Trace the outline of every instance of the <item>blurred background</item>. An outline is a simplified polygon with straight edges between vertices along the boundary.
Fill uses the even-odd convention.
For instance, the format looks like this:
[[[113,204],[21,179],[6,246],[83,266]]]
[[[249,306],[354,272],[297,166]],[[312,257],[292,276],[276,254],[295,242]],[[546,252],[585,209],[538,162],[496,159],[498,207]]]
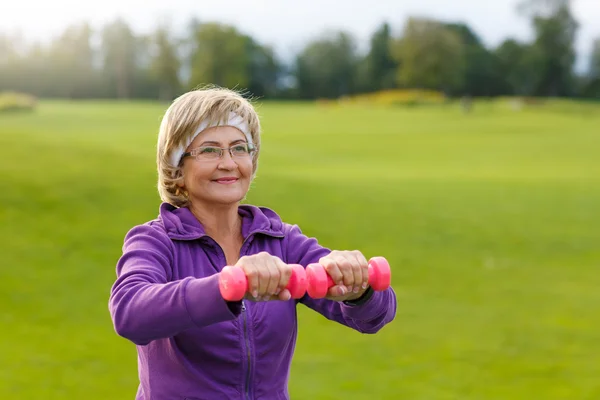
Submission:
[[[202,85],[217,85],[238,90],[254,100],[263,126],[260,167],[246,202],[271,208],[331,249],[360,249],[368,257],[383,255],[390,261],[399,306],[396,320],[375,335],[361,335],[300,307],[299,339],[289,384],[292,399],[600,399],[599,335],[600,230],[600,3],[596,0],[443,1],[439,0],[356,2],[306,0],[302,2],[274,1],[106,0],[98,3],[23,0],[3,2],[0,10],[0,240],[4,243],[0,284],[0,399],[133,399],[138,386],[135,346],[115,334],[108,311],[108,298],[125,233],[134,226],[156,218],[160,201],[156,188],[156,136],[163,113],[176,96]]]
[[[167,3],[156,1],[107,1],[95,4],[62,0],[50,3],[26,1],[5,3],[0,19],[1,89],[23,91],[40,97],[170,99],[177,94],[205,82],[246,89],[254,95],[270,99],[299,99],[336,98],[394,88],[416,88],[436,90],[448,96],[537,96],[599,98],[600,38],[600,6],[593,0],[561,1],[548,0],[491,2],[461,1],[451,4],[433,0],[400,2],[382,1],[367,5],[348,6],[336,1],[309,1],[293,5],[275,1],[233,2],[225,7],[216,3],[179,0]]]

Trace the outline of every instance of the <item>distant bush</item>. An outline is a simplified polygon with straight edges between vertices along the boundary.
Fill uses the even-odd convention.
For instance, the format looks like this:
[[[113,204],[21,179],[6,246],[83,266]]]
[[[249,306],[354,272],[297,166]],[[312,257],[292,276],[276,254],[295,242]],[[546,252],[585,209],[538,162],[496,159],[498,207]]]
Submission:
[[[339,101],[353,103],[365,103],[385,105],[402,105],[406,106],[417,105],[442,104],[446,102],[446,96],[441,92],[430,90],[408,89],[391,89],[376,92],[361,94],[353,96],[345,97]]]
[[[0,113],[4,112],[17,111],[30,111],[34,110],[37,104],[37,99],[33,96],[24,93],[12,92],[0,92]]]

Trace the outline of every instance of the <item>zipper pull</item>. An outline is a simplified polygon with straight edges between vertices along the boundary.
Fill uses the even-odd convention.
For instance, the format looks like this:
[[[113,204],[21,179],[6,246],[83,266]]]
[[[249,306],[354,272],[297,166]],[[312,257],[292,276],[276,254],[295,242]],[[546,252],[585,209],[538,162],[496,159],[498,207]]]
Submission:
[[[246,307],[244,302],[242,299],[242,306],[241,304],[242,308],[242,312],[245,312],[246,311]]]

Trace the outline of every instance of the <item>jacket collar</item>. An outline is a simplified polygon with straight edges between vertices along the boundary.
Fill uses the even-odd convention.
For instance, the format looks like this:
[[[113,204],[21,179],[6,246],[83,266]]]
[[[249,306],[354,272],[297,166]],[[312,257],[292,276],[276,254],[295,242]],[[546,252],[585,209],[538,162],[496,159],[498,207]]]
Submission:
[[[207,235],[203,226],[187,207],[178,208],[168,203],[164,202],[160,205],[159,212],[159,219],[162,223],[169,237],[176,240],[195,240]],[[274,211],[269,208],[243,204],[238,207],[238,214],[242,216],[242,234],[245,239],[252,234],[259,233],[275,237],[284,237],[282,220]]]

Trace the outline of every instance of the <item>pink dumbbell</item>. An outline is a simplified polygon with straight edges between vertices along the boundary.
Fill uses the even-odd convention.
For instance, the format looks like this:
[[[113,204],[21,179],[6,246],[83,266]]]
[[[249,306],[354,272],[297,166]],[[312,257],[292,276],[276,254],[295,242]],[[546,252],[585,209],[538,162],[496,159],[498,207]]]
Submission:
[[[249,289],[247,277],[241,267],[229,266],[225,266],[219,274],[219,287],[222,297],[228,301],[238,301],[244,298]],[[292,274],[285,289],[290,290],[291,298],[296,299],[301,298],[306,293],[308,282],[306,272],[303,266],[299,265],[291,264],[292,270]]]
[[[307,293],[311,297],[316,299],[326,297],[329,288],[336,285],[321,264],[315,263],[307,265],[306,274],[308,281]],[[368,261],[369,285],[376,291],[382,291],[387,289],[391,283],[391,272],[389,264],[384,257],[373,257]]]

